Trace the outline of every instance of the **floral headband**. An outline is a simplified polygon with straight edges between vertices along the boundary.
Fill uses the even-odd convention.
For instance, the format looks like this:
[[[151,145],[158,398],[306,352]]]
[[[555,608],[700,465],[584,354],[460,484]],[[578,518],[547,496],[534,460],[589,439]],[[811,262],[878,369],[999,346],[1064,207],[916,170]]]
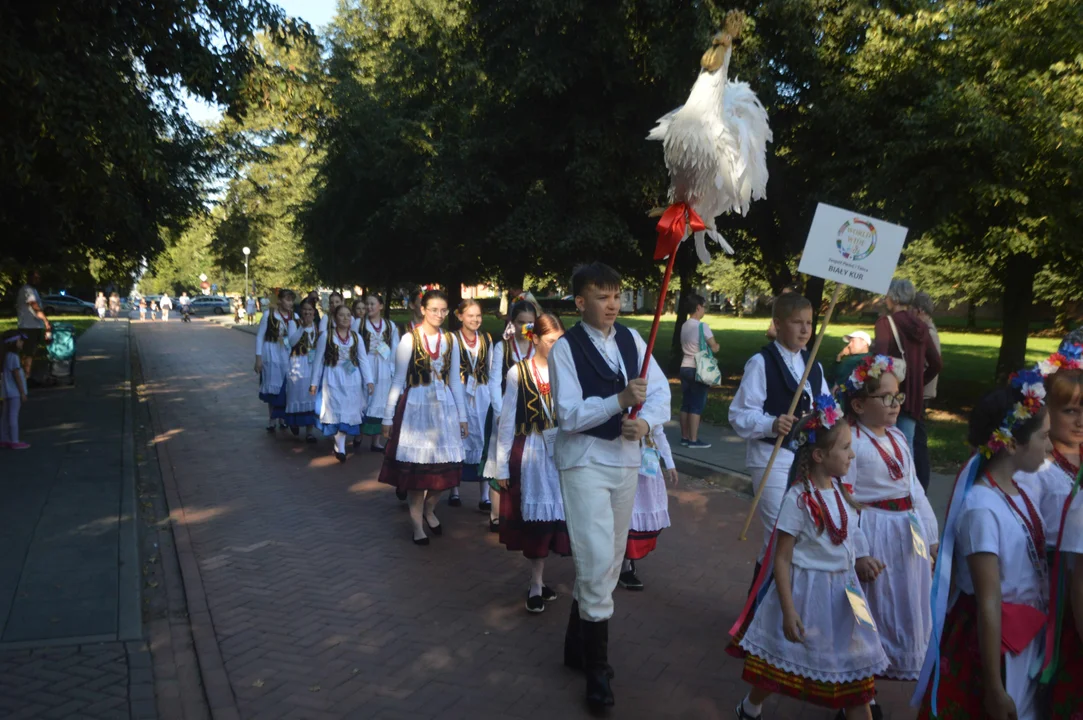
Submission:
[[[535,341],[536,335],[534,328],[535,324],[533,323],[528,323],[523,326],[522,331],[524,337],[531,342]]]
[[[830,430],[838,421],[842,413],[834,397],[828,393],[815,398],[813,415],[803,426],[799,428],[791,444],[791,448],[795,451],[807,444],[812,444],[816,442],[817,434],[820,430]]]
[[[883,355],[869,355],[860,362],[846,380],[844,384],[847,392],[852,394],[862,390],[868,378],[879,378],[886,372],[894,374],[901,380],[901,372],[895,365],[894,358]]]
[[[1058,351],[1036,364],[1035,369],[1044,379],[1062,369],[1069,370],[1076,370],[1083,369],[1083,344],[1062,343]]]
[[[1043,377],[1039,369],[1021,371],[1010,375],[1010,385],[1021,391],[1024,397],[1006,415],[1000,427],[993,432],[986,444],[977,449],[988,460],[1009,445],[1014,439],[1013,434],[1022,424],[1036,415],[1044,407],[1046,394]]]

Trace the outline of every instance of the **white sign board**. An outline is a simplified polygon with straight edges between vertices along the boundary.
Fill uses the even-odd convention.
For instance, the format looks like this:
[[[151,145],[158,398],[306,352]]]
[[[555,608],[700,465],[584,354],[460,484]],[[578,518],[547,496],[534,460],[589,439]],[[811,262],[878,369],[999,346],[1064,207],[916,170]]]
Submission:
[[[797,271],[879,294],[886,293],[897,266],[907,232],[907,228],[832,206],[820,203],[817,208]]]

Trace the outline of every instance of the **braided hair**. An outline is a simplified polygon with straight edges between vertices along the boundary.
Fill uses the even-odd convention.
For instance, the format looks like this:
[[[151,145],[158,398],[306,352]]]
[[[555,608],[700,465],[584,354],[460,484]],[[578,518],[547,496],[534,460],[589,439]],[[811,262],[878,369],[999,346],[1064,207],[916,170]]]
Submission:
[[[843,423],[842,419],[830,428],[820,428],[815,432],[813,440],[807,437],[807,427],[817,419],[814,412],[802,417],[795,423],[790,435],[787,439],[787,446],[800,442],[795,451],[795,457],[789,473],[788,487],[799,483],[810,498],[814,493],[811,478],[814,464],[813,451],[818,449],[824,452],[830,451],[838,440],[838,436]],[[840,481],[839,490],[844,500],[850,507],[859,512],[864,508],[855,500],[848,489]],[[820,521],[817,525],[819,534],[824,531],[824,524]]]

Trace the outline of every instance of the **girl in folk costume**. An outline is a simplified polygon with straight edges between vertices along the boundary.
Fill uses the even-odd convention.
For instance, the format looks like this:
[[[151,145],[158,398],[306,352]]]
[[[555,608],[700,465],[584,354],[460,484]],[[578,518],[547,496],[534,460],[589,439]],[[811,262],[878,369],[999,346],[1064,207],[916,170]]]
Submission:
[[[988,718],[992,720],[1037,720],[1049,717],[1038,708],[1038,682],[1030,678],[1030,669],[1041,662],[1049,587],[1044,525],[1034,492],[1013,481],[1016,473],[1037,471],[1049,451],[1049,420],[1043,401],[1045,391],[1039,372],[1025,371],[1012,375],[1010,387],[988,393],[974,408],[969,422],[969,442],[978,449],[958,477],[949,503],[931,595],[934,629],[913,701],[921,706],[918,718]]]
[[[424,314],[422,304],[422,299],[425,293],[423,289],[419,288],[415,288],[408,297],[406,303],[406,308],[410,313],[410,320],[403,324],[400,329],[400,336],[406,336],[424,323]]]
[[[382,435],[382,413],[387,404],[387,398],[391,388],[395,360],[393,354],[399,343],[400,337],[398,327],[383,316],[384,303],[379,295],[369,295],[365,300],[366,316],[361,331],[361,336],[368,354],[369,366],[372,374],[369,380],[369,391],[366,407],[367,411],[362,430],[363,434],[372,437],[371,450],[375,452],[384,452],[384,439]]]
[[[310,383],[310,394],[315,396],[319,389],[322,393],[318,406],[319,424],[326,436],[335,436],[334,456],[343,464],[346,460],[346,436],[360,436],[365,397],[363,389],[371,373],[368,366],[368,358],[359,336],[349,329],[352,318],[348,307],[340,304],[335,311],[331,333],[319,335]]]
[[[1079,471],[1081,450],[1083,446],[1083,346],[1063,343],[1059,351],[1037,365],[1035,369],[1043,375],[1046,392],[1046,406],[1050,421],[1050,437],[1053,449],[1051,455],[1035,474],[1022,474],[1016,478],[1024,487],[1037,491],[1040,497],[1040,507],[1046,528],[1046,539],[1050,549],[1055,548],[1059,538],[1060,524],[1069,493]]]
[[[312,432],[318,420],[315,411],[317,399],[309,393],[311,370],[317,356],[317,348],[319,332],[315,324],[315,307],[306,300],[300,306],[300,324],[296,326],[289,339],[291,348],[289,367],[286,380],[286,396],[285,421],[295,436],[299,435],[299,427],[305,427],[306,442],[315,443],[316,439]]]
[[[338,290],[330,293],[328,300],[328,312],[317,323],[320,334],[326,336],[329,332],[334,330],[335,326],[334,316],[337,308],[345,303],[342,295]]]
[[[526,601],[527,612],[543,613],[546,603],[556,599],[556,593],[543,583],[544,562],[551,550],[565,557],[572,553],[566,526],[558,471],[552,455],[556,431],[548,363],[549,350],[565,331],[560,319],[553,314],[543,314],[534,323],[525,325],[526,336],[536,349],[531,358],[518,363],[508,370],[505,380],[506,388],[497,434],[497,479],[503,494],[499,525],[500,541],[511,551],[521,551],[531,562],[531,578]]]
[[[480,476],[479,470],[483,457],[486,435],[484,430],[492,405],[490,386],[499,364],[493,352],[492,338],[488,333],[480,331],[482,320],[481,306],[476,300],[466,299],[461,302],[455,313],[462,325],[456,336],[460,351],[460,371],[469,423],[469,432],[463,442],[464,452],[463,482],[479,482],[480,499],[478,506],[482,512],[491,512],[490,484]],[[459,488],[451,488],[449,499],[450,506],[460,506]]]
[[[446,296],[440,290],[428,290],[422,298],[423,324],[401,339],[395,353],[395,370],[383,420],[383,435],[389,439],[379,481],[396,487],[397,492],[407,494],[415,544],[427,545],[429,540],[425,533],[426,524],[436,536],[444,531],[434,512],[442,492],[458,485],[461,479],[463,455],[463,439],[468,437],[468,422],[459,367],[460,353],[454,335],[440,329],[448,313]]]
[[[358,333],[360,336],[362,329],[362,325],[367,315],[367,307],[365,297],[357,296],[350,305],[352,318],[351,323],[351,330]]]
[[[364,297],[357,297],[350,303],[351,313],[351,331],[364,339],[363,332],[363,324],[366,318],[366,303]],[[370,407],[366,401],[375,388],[371,377],[366,377],[363,392],[366,409]],[[362,443],[362,435],[358,435],[352,439],[352,446],[355,453]],[[368,364],[371,372],[371,357],[368,357]],[[367,356],[368,347],[366,343],[365,348]],[[363,425],[362,434],[366,434]]]
[[[494,363],[499,363],[499,370],[491,375],[491,422],[487,419],[485,431],[487,440],[483,455],[485,459],[482,475],[489,480],[492,492],[490,499],[490,532],[499,532],[500,503],[501,495],[497,481],[496,434],[502,410],[502,401],[508,371],[518,363],[531,358],[534,352],[534,345],[528,341],[523,333],[525,326],[535,322],[538,314],[536,306],[524,299],[513,303],[508,315],[508,324],[502,340],[497,342],[493,349]]]
[[[740,720],[760,718],[764,700],[775,691],[822,707],[840,708],[848,719],[873,717],[869,704],[875,693],[874,678],[888,667],[888,660],[866,606],[859,579],[873,581],[884,565],[871,556],[858,520],[859,507],[839,478],[846,474],[854,456],[851,431],[830,394],[816,398],[813,414],[796,421],[792,446],[796,455],[790,471],[790,485],[784,495],[763,568],[743,613],[730,632],[745,659],[743,679],[753,687],[735,711]],[[758,595],[758,604],[750,620],[749,613]]]
[[[670,446],[664,432],[664,426],[657,425],[652,429],[650,444],[656,452],[644,457],[644,464],[640,469],[624,559],[618,582],[620,586],[632,591],[641,591],[645,587],[637,575],[635,562],[644,558],[655,549],[658,536],[663,529],[670,526],[666,480],[675,486],[678,480]]]
[[[1081,449],[1083,445],[1083,346],[1065,341],[1058,351],[1037,365],[1036,369],[1044,378],[1052,454],[1035,474],[1017,474],[1016,479],[1024,488],[1040,493],[1040,509],[1046,529],[1047,546],[1051,552],[1052,592],[1049,621],[1047,625],[1044,670],[1040,680],[1053,685],[1051,716],[1056,720],[1070,720],[1083,706],[1083,569],[1077,556],[1083,553],[1083,496],[1078,493]]]
[[[844,383],[848,420],[853,431],[854,460],[844,481],[851,486],[854,498],[864,506],[860,514],[859,524],[869,544],[869,553],[886,563],[886,572],[864,590],[890,664],[882,674],[887,679],[916,680],[926,654],[932,622],[929,601],[932,582],[932,566],[938,550],[939,530],[935,515],[916,476],[913,458],[905,437],[895,426],[904,397],[899,391],[902,373],[891,357],[871,354],[861,361]]]
[[[284,418],[287,404],[287,385],[286,380],[290,367],[290,355],[292,348],[289,339],[297,327],[293,310],[294,292],[285,289],[278,292],[278,306],[262,316],[256,335],[255,371],[260,377],[259,398],[268,404],[269,422],[266,432],[275,432],[275,419],[281,429],[286,427]]]

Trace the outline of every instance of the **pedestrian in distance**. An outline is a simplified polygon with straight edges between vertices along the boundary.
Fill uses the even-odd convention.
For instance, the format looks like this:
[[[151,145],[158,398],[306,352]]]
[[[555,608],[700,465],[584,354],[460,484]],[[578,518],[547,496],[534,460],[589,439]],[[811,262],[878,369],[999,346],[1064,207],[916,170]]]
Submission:
[[[19,355],[23,351],[26,335],[21,330],[13,329],[3,333],[0,349],[0,422],[0,448],[19,450],[30,449],[30,444],[20,441],[19,418],[22,405],[26,402],[28,394],[26,377]]]

